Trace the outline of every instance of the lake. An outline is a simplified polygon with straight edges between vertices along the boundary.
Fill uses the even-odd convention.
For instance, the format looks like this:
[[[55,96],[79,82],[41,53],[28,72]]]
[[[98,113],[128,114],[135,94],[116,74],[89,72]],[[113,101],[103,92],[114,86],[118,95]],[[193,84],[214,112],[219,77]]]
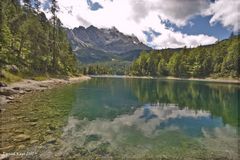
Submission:
[[[5,112],[1,113],[1,135],[2,139],[1,148],[9,147],[7,152],[12,152],[31,153],[25,156],[29,158],[54,159],[66,158],[77,159],[108,159],[112,158],[117,159],[196,159],[238,159],[239,126],[239,97],[240,89],[239,85],[215,83],[169,80],[117,78],[93,78],[90,80],[77,84],[69,85],[30,95],[26,95],[21,101],[9,105]],[[29,136],[22,139],[18,135]]]

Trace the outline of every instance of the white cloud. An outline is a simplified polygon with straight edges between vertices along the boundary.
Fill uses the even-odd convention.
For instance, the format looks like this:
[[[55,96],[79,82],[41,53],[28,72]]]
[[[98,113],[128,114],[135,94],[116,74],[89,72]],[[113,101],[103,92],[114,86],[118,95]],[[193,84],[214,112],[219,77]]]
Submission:
[[[141,0],[137,1],[131,0],[131,5],[133,9],[133,18],[137,21],[139,21],[144,18],[150,13],[154,11],[156,11],[163,20],[168,20],[172,23],[176,24],[178,26],[183,26],[187,24],[189,19],[191,19],[193,16],[201,14],[202,10],[208,8],[209,4],[208,0],[157,0]]]
[[[73,28],[82,25],[87,27],[91,24],[100,28],[108,28],[115,26],[119,31],[129,35],[134,34],[143,42],[158,49],[165,48],[176,48],[185,46],[190,47],[195,47],[195,46],[213,43],[217,41],[217,39],[213,37],[205,35],[188,35],[180,32],[176,32],[171,28],[167,28],[163,21],[168,21],[174,23],[178,26],[186,25],[193,16],[201,13],[202,10],[206,9],[208,3],[207,0],[186,0],[182,1],[174,0],[169,1],[161,0],[141,0],[137,1],[133,0],[116,0],[112,1],[108,0],[92,0],[93,3],[98,2],[103,8],[94,12],[90,10],[86,0],[58,0],[61,12],[58,13],[58,16],[66,27]],[[150,27],[155,31],[161,33],[161,35],[153,37],[153,41],[149,43],[147,42],[147,38],[143,31],[148,31]],[[69,12],[70,8],[72,12]]]
[[[230,27],[233,31],[237,32],[240,31],[240,1],[238,0],[218,0],[214,3],[210,4],[210,6],[206,11],[204,14],[207,15],[212,15],[212,17],[210,20],[210,24],[214,25],[214,23],[219,22],[225,27]]]

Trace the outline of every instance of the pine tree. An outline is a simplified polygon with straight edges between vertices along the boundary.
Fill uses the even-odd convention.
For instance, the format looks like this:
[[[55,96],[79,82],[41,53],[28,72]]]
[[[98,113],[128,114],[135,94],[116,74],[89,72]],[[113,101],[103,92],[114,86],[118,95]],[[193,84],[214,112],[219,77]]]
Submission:
[[[32,5],[31,4],[31,0],[23,0],[24,6],[29,9],[30,9]]]
[[[53,24],[52,43],[52,66],[53,68],[51,69],[55,70],[56,68],[57,63],[56,56],[57,52],[56,45],[57,41],[56,43],[57,39],[56,40],[57,35],[57,19],[58,21],[57,14],[58,10],[59,12],[59,7],[57,3],[57,0],[53,0],[51,1],[52,5],[51,3],[51,9],[52,17],[51,19]]]

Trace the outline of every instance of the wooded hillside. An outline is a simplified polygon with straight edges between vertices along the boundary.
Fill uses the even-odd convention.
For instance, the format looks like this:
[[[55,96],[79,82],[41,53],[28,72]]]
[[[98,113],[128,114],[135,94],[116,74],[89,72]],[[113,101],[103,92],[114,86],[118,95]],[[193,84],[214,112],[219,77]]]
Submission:
[[[73,54],[65,32],[61,25],[60,21],[57,17],[58,7],[56,1],[52,0],[51,3],[51,12],[52,16],[50,20],[46,18],[45,14],[39,11],[39,6],[40,2],[38,0],[34,0],[34,6],[30,0],[24,0],[24,6],[20,5],[18,0],[1,0],[0,3],[0,51],[0,67],[2,71],[18,72],[18,74],[28,75],[35,74],[58,74],[65,75],[70,74],[76,71],[76,59],[74,54]]]
[[[212,45],[204,46],[198,46],[200,47],[190,49],[184,48],[174,51],[170,49],[163,50],[157,51],[151,51],[150,53],[144,52],[134,61],[132,65],[130,74],[134,75],[143,76],[164,76],[187,77],[230,77],[234,78],[239,77],[240,71],[240,45],[239,36],[234,36],[229,39],[222,41]]]

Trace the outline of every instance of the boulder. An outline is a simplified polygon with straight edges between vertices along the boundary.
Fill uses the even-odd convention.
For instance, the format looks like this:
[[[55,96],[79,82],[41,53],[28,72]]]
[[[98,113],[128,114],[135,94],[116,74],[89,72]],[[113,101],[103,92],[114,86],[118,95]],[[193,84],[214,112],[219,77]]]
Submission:
[[[16,94],[17,92],[10,88],[0,88],[0,95],[10,96]]]
[[[7,84],[3,82],[0,82],[0,87],[7,87]]]

